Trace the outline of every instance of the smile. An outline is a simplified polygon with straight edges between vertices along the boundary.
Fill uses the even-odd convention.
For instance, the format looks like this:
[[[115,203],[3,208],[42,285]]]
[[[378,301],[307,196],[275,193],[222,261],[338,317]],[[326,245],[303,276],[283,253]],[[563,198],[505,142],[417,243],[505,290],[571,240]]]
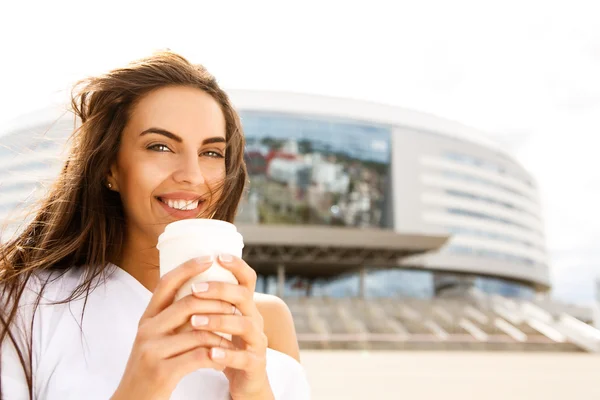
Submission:
[[[190,200],[164,199],[157,197],[158,200],[165,204],[170,208],[175,209],[173,210],[189,211],[197,209],[204,201],[203,199]]]

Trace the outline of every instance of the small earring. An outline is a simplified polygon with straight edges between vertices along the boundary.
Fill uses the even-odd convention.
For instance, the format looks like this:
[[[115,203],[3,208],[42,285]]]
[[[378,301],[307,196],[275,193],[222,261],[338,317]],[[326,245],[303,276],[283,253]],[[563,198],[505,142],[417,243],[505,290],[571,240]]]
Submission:
[[[107,185],[109,189],[112,189],[112,184],[111,183],[107,183],[109,184]]]

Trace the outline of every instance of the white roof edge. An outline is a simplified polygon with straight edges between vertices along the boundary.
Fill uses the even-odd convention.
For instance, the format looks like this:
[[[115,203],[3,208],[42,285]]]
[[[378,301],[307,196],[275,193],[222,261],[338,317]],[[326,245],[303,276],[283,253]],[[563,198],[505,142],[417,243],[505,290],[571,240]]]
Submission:
[[[370,101],[304,93],[254,90],[239,90],[233,89],[227,91],[235,107],[242,110],[271,111],[296,114],[307,114],[323,116],[330,116],[400,127],[407,127],[419,130],[432,132],[456,139],[465,140],[503,154],[514,161],[514,157],[496,142],[486,136],[484,132],[457,122],[433,115],[404,108]]]

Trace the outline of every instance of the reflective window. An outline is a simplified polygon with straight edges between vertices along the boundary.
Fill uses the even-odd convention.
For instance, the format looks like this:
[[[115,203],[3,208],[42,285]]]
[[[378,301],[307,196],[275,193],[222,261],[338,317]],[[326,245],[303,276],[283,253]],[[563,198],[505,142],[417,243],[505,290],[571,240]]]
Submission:
[[[481,184],[495,188],[524,198],[529,199],[529,196],[519,191],[504,185],[482,178],[470,175],[465,173],[452,171],[443,171],[442,174],[445,177],[452,179]]]
[[[431,298],[434,294],[432,274],[430,271],[421,271],[397,269],[389,270],[367,270],[365,290],[366,297],[372,298],[381,297],[396,297]],[[327,280],[316,280],[311,287],[311,294],[315,296],[324,296],[337,298],[359,296],[360,278],[359,273],[354,273]],[[285,296],[302,296],[306,294],[308,283],[305,279],[297,278],[292,278],[286,281]],[[272,275],[267,278],[266,286],[260,278],[256,290],[272,293],[276,293],[277,277]]]
[[[436,295],[434,282],[436,274],[430,271],[425,271],[398,269],[391,270],[368,270],[365,284],[366,298],[389,297],[414,298],[432,298]],[[359,274],[352,274],[328,281],[324,280],[316,280],[312,285],[310,292],[312,296],[324,296],[338,298],[359,296]],[[486,277],[476,277],[473,281],[473,285],[480,290],[489,294],[497,294],[507,297],[522,298],[526,299],[534,297],[535,291],[531,287],[498,278]],[[305,296],[309,285],[307,279],[297,278],[286,279],[284,293],[285,297],[297,297]],[[267,293],[276,294],[277,277],[273,275],[259,277],[257,284],[257,291]],[[459,281],[464,275],[458,275]]]
[[[520,207],[516,206],[511,203],[496,199],[492,197],[476,195],[468,192],[451,189],[446,189],[445,193],[451,196],[456,197],[465,198],[479,201],[500,206],[506,208],[510,210],[526,213],[540,220],[538,216]]]
[[[284,114],[246,111],[240,112],[247,143],[245,157],[250,177],[250,190],[241,207],[236,221],[253,223],[320,224],[367,227],[383,225],[384,202],[386,182],[389,174],[390,154],[390,128],[347,121],[335,121],[306,116],[294,116]]]
[[[31,190],[32,191],[40,187],[41,187],[41,183],[37,182],[13,182],[9,184],[0,184],[0,193],[3,197],[15,193],[23,192],[27,190]]]
[[[19,172],[26,172],[36,170],[42,170],[51,167],[51,164],[48,162],[34,160],[26,163],[20,164],[13,166],[9,166],[7,169],[9,174]]]
[[[446,211],[451,214],[460,215],[466,216],[474,218],[488,220],[518,227],[521,229],[535,233],[540,234],[538,230],[533,229],[529,226],[518,223],[505,218],[493,216],[488,214],[474,211],[457,208],[447,208]]]
[[[0,144],[0,159],[5,159],[9,157],[13,157],[17,154],[14,150],[7,146],[3,144]]]
[[[454,245],[450,245],[445,248],[450,253],[454,254],[467,255],[476,257],[487,258],[502,261],[524,264],[530,266],[534,266],[540,264],[530,258],[518,256],[512,254],[501,252],[465,246]]]
[[[509,235],[506,235],[474,228],[454,226],[449,226],[445,228],[450,233],[475,236],[487,238],[505,242],[510,243],[518,244],[526,247],[535,248],[545,251],[542,247],[535,244],[529,241],[524,240],[513,237]]]
[[[473,166],[484,169],[502,175],[509,175],[506,170],[505,167],[492,161],[465,154],[453,152],[444,152],[444,158],[463,164]],[[519,181],[525,184],[530,187],[534,186],[529,179],[524,178],[520,176],[510,175],[511,178]]]
[[[496,294],[507,297],[512,297],[526,299],[533,299],[535,295],[535,290],[531,287],[497,278],[485,277],[477,277],[475,281],[475,286],[484,292],[490,294]]]
[[[20,202],[10,201],[11,202],[4,203],[0,203],[0,212],[11,211],[17,208],[17,207],[22,204]]]

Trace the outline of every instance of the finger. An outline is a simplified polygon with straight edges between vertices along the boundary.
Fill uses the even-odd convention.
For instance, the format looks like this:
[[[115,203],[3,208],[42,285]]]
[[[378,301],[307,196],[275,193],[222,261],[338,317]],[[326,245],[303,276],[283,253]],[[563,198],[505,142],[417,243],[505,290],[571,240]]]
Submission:
[[[188,261],[169,272],[162,277],[141,319],[151,318],[156,315],[172,303],[175,296],[180,287],[188,280],[194,276],[201,273],[209,268],[212,264],[213,260],[212,256],[203,256]]]
[[[267,339],[257,321],[251,317],[234,315],[194,315],[191,319],[192,328],[199,330],[206,330],[225,333],[241,337],[247,345],[258,350],[267,347]]]
[[[184,353],[192,350],[198,347],[202,347],[209,348],[217,346],[229,349],[235,349],[235,347],[231,341],[210,331],[205,331],[193,330],[182,333],[165,337],[155,342],[158,359],[167,359],[178,356]]]
[[[180,377],[182,377],[201,368],[213,368],[220,371],[224,368],[222,365],[217,363],[210,358],[210,348],[200,347],[177,356],[173,357],[167,360],[163,363],[165,370],[174,375]]]
[[[253,317],[260,315],[258,310],[254,301],[254,293],[250,291],[247,287],[224,282],[206,282],[202,290],[204,291],[199,291],[199,286],[192,286],[192,292],[195,297],[203,299],[211,299],[220,300],[231,304],[237,308],[241,313],[243,315]],[[233,311],[222,314],[233,314]]]
[[[250,351],[230,349],[219,347],[213,347],[210,352],[210,356],[213,361],[226,367],[240,370],[251,371],[255,371],[264,370],[266,367],[266,357]]]
[[[234,314],[236,309],[234,305],[225,301],[210,299],[200,299],[193,296],[185,296],[185,297],[173,303],[153,318],[147,321],[148,329],[159,335],[171,332],[189,322],[192,315],[197,314]]]
[[[218,258],[219,264],[234,274],[240,285],[247,287],[250,291],[254,292],[256,287],[257,273],[245,261],[238,257],[228,254],[220,254]]]

